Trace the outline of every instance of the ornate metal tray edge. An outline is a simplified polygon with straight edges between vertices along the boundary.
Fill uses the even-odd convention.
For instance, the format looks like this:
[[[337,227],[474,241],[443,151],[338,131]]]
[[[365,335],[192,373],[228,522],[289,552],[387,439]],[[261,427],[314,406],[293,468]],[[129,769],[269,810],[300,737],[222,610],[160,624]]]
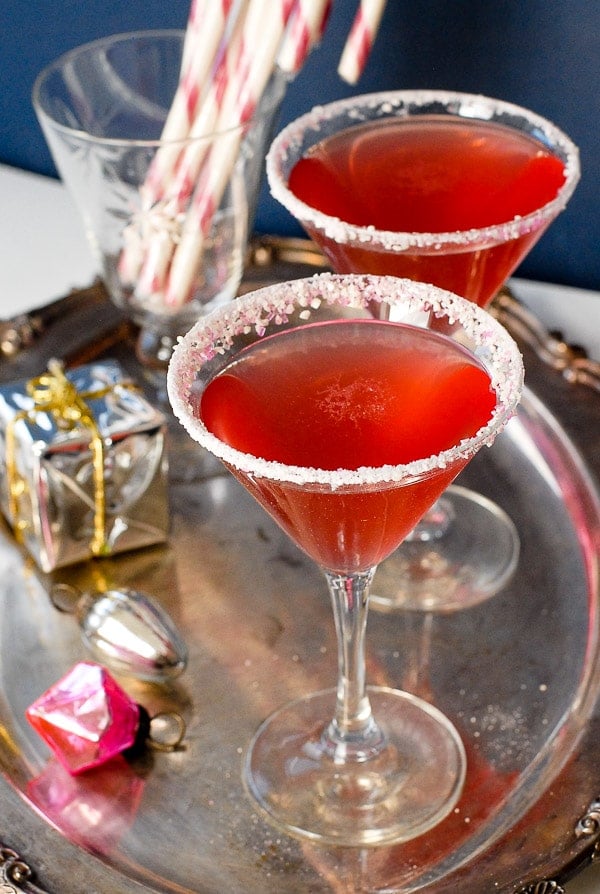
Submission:
[[[0,890],[5,894],[12,894],[18,892],[25,892],[25,894],[44,894],[43,890],[37,887],[32,880],[34,875],[33,869],[13,850],[0,844]]]

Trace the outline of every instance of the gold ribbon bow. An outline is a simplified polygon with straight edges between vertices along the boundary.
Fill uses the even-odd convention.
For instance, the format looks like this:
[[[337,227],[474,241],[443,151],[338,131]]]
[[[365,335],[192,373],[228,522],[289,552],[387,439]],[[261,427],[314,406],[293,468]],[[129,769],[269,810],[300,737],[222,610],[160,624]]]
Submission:
[[[8,482],[9,509],[17,536],[22,536],[25,523],[18,520],[18,499],[25,490],[25,481],[18,473],[16,461],[15,424],[22,419],[34,419],[38,412],[51,412],[59,427],[72,428],[79,424],[85,427],[90,433],[90,448],[92,456],[94,491],[94,529],[90,547],[92,554],[96,556],[105,555],[111,552],[105,539],[106,507],[104,477],[104,444],[96,420],[85,399],[102,398],[114,389],[113,385],[90,392],[79,393],[74,385],[65,375],[62,364],[56,360],[49,360],[48,371],[28,382],[26,386],[28,394],[33,398],[34,407],[17,413],[6,428],[6,462]]]

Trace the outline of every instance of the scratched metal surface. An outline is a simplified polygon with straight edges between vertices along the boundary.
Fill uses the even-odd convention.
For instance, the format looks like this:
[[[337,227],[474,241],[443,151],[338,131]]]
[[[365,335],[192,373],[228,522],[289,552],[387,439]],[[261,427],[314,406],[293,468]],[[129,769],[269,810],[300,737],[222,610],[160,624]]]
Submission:
[[[335,683],[335,643],[331,613],[320,574],[226,473],[192,443],[174,422],[170,426],[171,533],[168,545],[66,569],[55,577],[40,574],[19,549],[6,526],[0,525],[0,843],[0,877],[6,890],[54,894],[164,892],[183,894],[415,891],[514,892],[543,879],[565,879],[588,859],[598,836],[595,812],[581,825],[600,790],[600,769],[593,748],[599,729],[598,559],[600,523],[597,482],[600,471],[600,401],[594,387],[569,381],[562,370],[551,369],[524,338],[528,388],[519,414],[491,450],[481,453],[459,480],[497,501],[516,522],[521,538],[521,561],[512,582],[488,603],[448,616],[370,614],[368,636],[368,670],[370,681],[403,687],[432,698],[459,726],[469,754],[469,775],[460,807],[441,826],[410,844],[386,848],[326,850],[293,841],[262,822],[244,794],[240,776],[241,756],[250,736],[265,715],[291,697]],[[146,588],[167,607],[185,634],[190,654],[188,669],[175,685],[161,687],[120,679],[129,692],[150,710],[177,709],[189,724],[184,751],[131,765],[116,778],[79,782],[68,792],[68,808],[55,809],[57,774],[46,749],[23,719],[24,708],[85,653],[73,619],[58,613],[48,599],[49,584],[56,578],[80,585],[105,583]],[[85,301],[71,301],[23,348],[0,364],[0,380],[38,373],[49,355],[65,356],[76,362],[99,350],[116,357],[138,377],[127,328],[97,287]],[[248,272],[247,285],[311,272],[315,258],[301,253],[274,255],[269,247]],[[510,302],[497,310],[510,329]],[[100,333],[90,348],[89,333]]]

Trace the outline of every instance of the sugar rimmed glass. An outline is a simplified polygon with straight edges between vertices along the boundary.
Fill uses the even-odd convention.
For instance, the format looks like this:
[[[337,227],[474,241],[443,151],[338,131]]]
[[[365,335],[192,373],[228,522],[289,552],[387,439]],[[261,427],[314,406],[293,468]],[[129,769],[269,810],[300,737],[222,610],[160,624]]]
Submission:
[[[482,96],[438,90],[386,91],[353,97],[317,107],[288,125],[275,139],[267,157],[267,174],[273,196],[287,208],[324,252],[335,271],[392,275],[433,283],[485,307],[568,202],[580,176],[578,152],[571,140],[551,122],[514,104]],[[415,225],[403,231],[354,224],[316,207],[329,185],[319,183],[320,195],[312,205],[290,190],[289,177],[299,161],[325,139],[390,122],[438,122],[500,126],[508,135],[524,136],[564,164],[564,182],[553,199],[495,224],[465,223],[460,230],[427,232]],[[513,522],[496,503],[464,487],[452,487],[443,500],[436,504],[397,553],[385,565],[378,577],[372,603],[385,610],[397,608],[443,611],[473,606],[498,592],[510,580],[519,560],[519,537]],[[380,190],[371,200],[382,204],[392,193],[391,178],[402,172],[385,172]],[[368,148],[369,163],[383,168],[383,161]],[[477,199],[484,209],[488,198],[480,186]],[[443,168],[442,186],[451,164],[448,160]],[[367,181],[358,179],[355,188]]]
[[[291,835],[330,845],[372,845],[409,840],[439,823],[458,802],[465,776],[465,751],[453,723],[432,705],[388,686],[366,686],[365,639],[370,585],[377,563],[394,549],[416,521],[407,506],[419,501],[423,512],[484,444],[489,445],[514,413],[520,397],[523,372],[519,350],[503,328],[479,307],[433,287],[389,277],[323,275],[276,285],[242,297],[197,323],[176,347],[168,370],[167,387],[174,412],[192,437],[222,461],[301,548],[322,567],[328,584],[338,639],[338,681],[335,689],[312,693],[277,710],[259,727],[244,759],[243,776],[247,790],[268,819]],[[208,384],[253,346],[264,350],[279,336],[328,320],[375,321],[382,307],[419,321],[419,325],[402,327],[421,338],[443,338],[470,351],[490,377],[497,402],[490,418],[474,435],[435,455],[425,455],[405,464],[331,470],[281,463],[237,450],[207,429],[198,410]],[[357,509],[368,507],[372,517],[366,526]]]

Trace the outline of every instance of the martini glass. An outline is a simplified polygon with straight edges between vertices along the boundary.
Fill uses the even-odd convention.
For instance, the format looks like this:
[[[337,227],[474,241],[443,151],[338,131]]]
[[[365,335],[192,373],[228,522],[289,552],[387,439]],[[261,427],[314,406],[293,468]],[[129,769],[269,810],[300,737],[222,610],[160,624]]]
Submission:
[[[295,836],[330,845],[371,845],[409,840],[437,824],[455,806],[465,779],[465,753],[460,737],[449,720],[435,706],[394,688],[366,686],[365,643],[369,588],[378,563],[395,549],[420,517],[482,446],[489,445],[515,411],[522,384],[522,361],[516,345],[503,328],[477,306],[435,287],[391,277],[325,274],[265,288],[242,297],[198,322],[175,348],[166,382],[174,412],[192,437],[222,461],[300,548],[323,569],[331,598],[338,641],[338,681],[335,689],[312,693],[279,709],[261,724],[247,752],[242,773],[246,788],[264,814],[279,828]],[[397,314],[419,320],[418,326],[378,318]],[[375,307],[390,313],[373,314]]]
[[[274,141],[267,158],[267,172],[273,196],[285,206],[323,250],[335,271],[392,275],[432,283],[485,307],[568,201],[579,179],[578,150],[555,125],[527,110],[487,97],[441,91],[419,90],[364,95],[318,107],[287,126]],[[382,609],[453,610],[477,604],[501,590],[516,569],[520,541],[511,519],[494,502],[464,487],[454,487],[432,509],[379,574],[372,602]]]

